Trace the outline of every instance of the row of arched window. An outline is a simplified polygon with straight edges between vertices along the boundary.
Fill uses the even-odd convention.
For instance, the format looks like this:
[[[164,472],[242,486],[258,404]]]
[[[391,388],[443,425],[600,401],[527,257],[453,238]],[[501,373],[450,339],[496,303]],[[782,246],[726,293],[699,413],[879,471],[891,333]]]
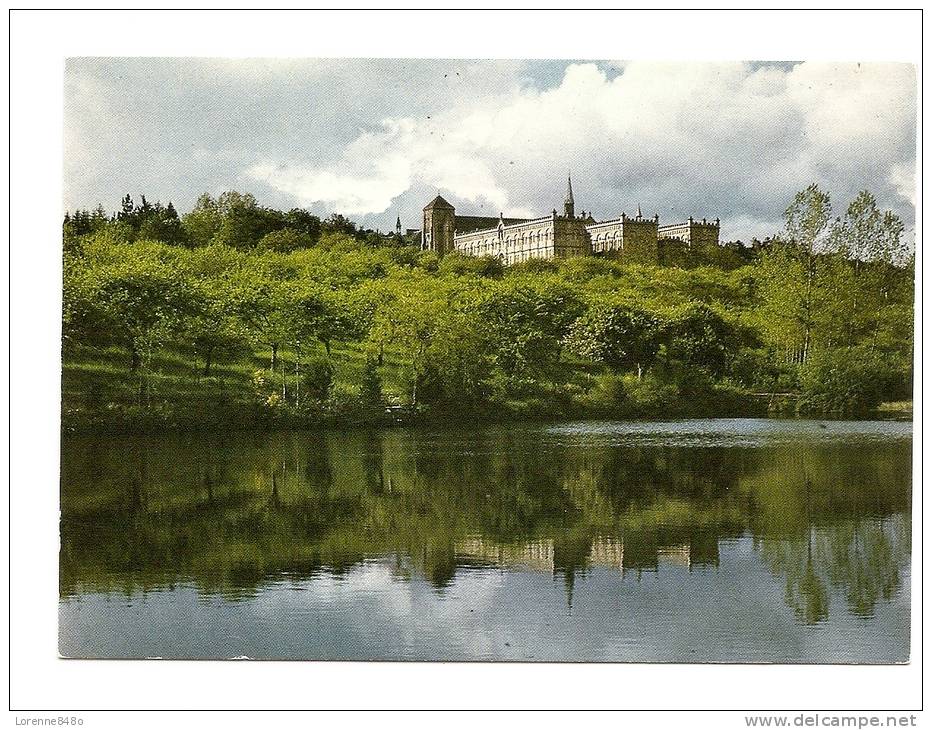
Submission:
[[[466,253],[479,256],[485,255],[514,254],[537,250],[545,251],[553,247],[552,231],[548,229],[511,233],[500,229],[494,234],[486,236],[478,240],[461,243],[458,247]]]
[[[592,238],[592,248],[594,252],[600,252],[623,249],[623,237],[621,231],[617,231],[597,234]]]

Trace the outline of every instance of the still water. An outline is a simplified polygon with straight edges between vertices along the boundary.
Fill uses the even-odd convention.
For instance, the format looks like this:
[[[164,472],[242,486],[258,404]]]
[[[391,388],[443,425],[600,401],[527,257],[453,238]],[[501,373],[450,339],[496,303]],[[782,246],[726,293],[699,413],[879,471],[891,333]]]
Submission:
[[[135,438],[66,438],[63,445],[59,633],[62,656],[111,657],[450,660],[901,662],[909,657],[911,423],[739,419],[655,423],[601,422],[447,429]]]

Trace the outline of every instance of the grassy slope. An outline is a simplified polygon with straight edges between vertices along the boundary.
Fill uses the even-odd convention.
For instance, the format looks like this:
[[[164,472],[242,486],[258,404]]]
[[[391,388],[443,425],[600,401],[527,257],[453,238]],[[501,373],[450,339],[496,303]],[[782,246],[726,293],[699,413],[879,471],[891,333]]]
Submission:
[[[161,352],[149,365],[146,376],[129,370],[129,353],[122,348],[82,348],[65,353],[62,381],[63,399],[63,425],[66,431],[101,432],[157,432],[169,430],[222,430],[303,426],[321,423],[377,423],[391,421],[383,409],[354,405],[367,353],[359,343],[334,343],[330,359],[335,369],[334,402],[325,413],[318,406],[298,412],[293,409],[269,408],[264,401],[269,394],[281,392],[281,362],[286,370],[289,399],[293,403],[295,353],[283,351],[274,377],[270,373],[271,352],[246,353],[215,362],[209,376],[203,376],[203,365],[189,352]],[[614,390],[605,388],[605,369],[601,366],[567,357],[545,375],[543,381],[510,395],[479,418],[490,420],[607,417],[668,417],[694,415],[746,415],[759,406],[739,397],[701,399],[674,396],[652,401],[653,396],[635,393],[638,384],[626,383],[624,400],[620,405]],[[388,349],[379,371],[386,403],[409,406],[411,398],[410,371],[398,352]],[[426,417],[463,419],[468,416],[462,412],[434,411]],[[302,352],[302,361],[325,355],[322,345],[315,352]],[[266,381],[258,388],[253,379],[257,373]]]
[[[209,377],[203,374],[203,363],[186,352],[160,352],[149,365],[143,399],[150,406],[168,402],[179,408],[195,409],[221,398],[240,404],[252,404],[258,399],[252,378],[255,372],[263,370],[268,377],[271,358],[271,351],[261,352],[223,360],[213,363]],[[129,370],[129,352],[119,346],[104,349],[82,348],[65,353],[62,378],[63,410],[94,410],[139,405],[142,376]],[[361,346],[355,343],[334,343],[332,355],[335,371],[335,387],[350,391],[357,389],[365,359]],[[402,401],[404,389],[404,368],[395,353],[387,350],[384,365],[380,370],[386,395],[392,400]],[[284,364],[289,389],[294,388],[295,354],[286,350],[282,352],[269,388],[281,386],[281,369]],[[321,345],[318,352],[303,352],[303,360],[316,354],[325,355]]]

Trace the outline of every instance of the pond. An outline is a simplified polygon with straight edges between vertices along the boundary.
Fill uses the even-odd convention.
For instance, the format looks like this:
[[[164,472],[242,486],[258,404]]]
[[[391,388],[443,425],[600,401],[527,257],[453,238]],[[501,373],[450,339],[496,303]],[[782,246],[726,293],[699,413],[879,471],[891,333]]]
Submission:
[[[665,422],[608,422],[284,433],[107,438],[65,437],[62,452],[59,648],[65,657],[702,662],[901,662],[909,659],[912,427],[907,422],[714,419]]]

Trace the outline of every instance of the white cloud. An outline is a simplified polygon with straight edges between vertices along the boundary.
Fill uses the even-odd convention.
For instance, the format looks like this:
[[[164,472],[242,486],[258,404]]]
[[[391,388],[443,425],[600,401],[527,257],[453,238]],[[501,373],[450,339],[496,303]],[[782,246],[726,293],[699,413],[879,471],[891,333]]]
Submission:
[[[915,165],[910,163],[905,164],[898,164],[892,166],[890,174],[890,182],[900,196],[912,206],[915,206],[916,196],[917,191],[916,180]]]
[[[534,215],[561,206],[567,169],[573,172],[578,207],[605,218],[640,207],[668,222],[690,216],[722,218],[724,239],[772,233],[794,192],[815,181],[830,192],[839,212],[860,189],[871,189],[884,207],[894,208],[910,229],[914,221],[916,92],[914,67],[900,64],[570,63],[519,61],[168,59],[79,59],[69,61],[65,81],[65,207],[115,206],[126,191],[174,202],[181,212],[191,208],[199,192],[244,189],[276,208],[302,204],[322,214],[338,212],[354,216],[365,225],[391,227],[399,213],[405,225],[418,225],[421,207],[439,191],[464,213]]]
[[[595,63],[569,64],[559,85],[543,91],[533,86],[514,86],[505,94],[448,99],[450,108],[424,118],[398,117],[384,120],[377,130],[361,133],[332,164],[321,167],[256,165],[249,174],[307,204],[319,201],[352,214],[379,214],[399,205],[408,191],[434,188],[451,197],[464,212],[469,208],[546,212],[562,200],[564,172],[572,168],[582,207],[606,218],[639,204],[667,220],[688,215],[722,217],[725,237],[760,235],[772,229],[793,192],[815,181],[834,193],[839,209],[856,190],[867,187],[909,219],[907,173],[912,169],[915,132],[915,80],[913,67],[895,64],[800,64],[790,68],[728,64],[631,62],[612,79]]]

